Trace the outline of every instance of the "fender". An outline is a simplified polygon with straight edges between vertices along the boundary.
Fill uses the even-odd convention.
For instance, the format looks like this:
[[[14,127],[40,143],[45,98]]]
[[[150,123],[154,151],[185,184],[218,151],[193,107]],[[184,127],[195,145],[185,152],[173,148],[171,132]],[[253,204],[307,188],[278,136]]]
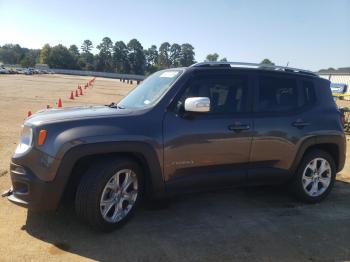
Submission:
[[[157,198],[163,196],[165,193],[165,189],[161,165],[156,152],[151,146],[144,142],[135,142],[123,141],[121,142],[106,142],[86,144],[77,145],[67,151],[63,157],[54,180],[58,194],[58,200],[62,197],[68,181],[72,172],[73,168],[77,161],[83,157],[99,154],[118,153],[129,153],[141,155],[146,161],[150,170],[150,177],[151,193],[152,197]]]
[[[338,160],[336,164],[337,172],[341,171],[343,169],[345,162],[345,149],[346,151],[345,137],[338,134],[336,135],[319,135],[305,139],[302,143],[296,155],[292,165],[291,168],[291,173],[295,173],[302,158],[307,150],[311,147],[324,144],[331,144],[337,146],[338,150]]]

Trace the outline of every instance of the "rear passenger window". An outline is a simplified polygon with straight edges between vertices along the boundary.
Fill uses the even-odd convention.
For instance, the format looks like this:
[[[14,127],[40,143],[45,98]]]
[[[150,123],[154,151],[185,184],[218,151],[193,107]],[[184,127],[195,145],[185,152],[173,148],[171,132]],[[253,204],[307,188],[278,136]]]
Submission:
[[[259,82],[259,86],[258,109],[261,112],[279,112],[292,111],[298,107],[298,92],[297,83],[295,79],[288,79],[284,78],[261,76]]]
[[[301,86],[303,94],[301,97],[302,98],[301,105],[304,106],[312,105],[316,100],[316,99],[313,82],[309,81],[303,80]]]

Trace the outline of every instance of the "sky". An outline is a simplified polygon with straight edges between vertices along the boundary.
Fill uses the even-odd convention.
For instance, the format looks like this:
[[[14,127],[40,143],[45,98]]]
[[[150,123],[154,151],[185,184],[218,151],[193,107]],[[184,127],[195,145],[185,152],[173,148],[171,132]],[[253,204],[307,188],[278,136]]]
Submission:
[[[46,43],[53,45],[62,44],[68,47],[73,43],[80,47],[84,39],[90,39],[96,47],[106,35],[114,42],[122,40],[127,43],[132,38],[138,39],[145,49],[154,44],[158,47],[162,42],[177,43],[190,43],[195,47],[196,61],[203,61],[207,54],[215,52],[231,61],[248,62],[259,62],[267,57],[277,64],[313,70],[332,67],[350,67],[350,0],[214,0],[175,0],[171,1],[159,0],[108,1],[104,0],[95,1],[67,0],[34,1],[0,0],[0,45],[7,43],[17,43],[24,47],[33,48],[40,48]]]

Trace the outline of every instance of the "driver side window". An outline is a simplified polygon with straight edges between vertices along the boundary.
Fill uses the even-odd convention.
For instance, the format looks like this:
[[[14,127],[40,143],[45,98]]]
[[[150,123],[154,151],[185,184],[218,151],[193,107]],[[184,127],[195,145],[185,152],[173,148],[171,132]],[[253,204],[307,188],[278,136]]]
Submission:
[[[236,113],[245,112],[247,108],[247,96],[248,88],[247,81],[246,77],[236,76],[218,75],[216,76],[211,76],[197,77],[191,81],[187,88],[186,88],[178,102],[177,106],[178,110],[183,111],[184,109],[184,104],[186,99],[192,97],[208,97],[210,100],[210,113],[215,114],[231,114]]]

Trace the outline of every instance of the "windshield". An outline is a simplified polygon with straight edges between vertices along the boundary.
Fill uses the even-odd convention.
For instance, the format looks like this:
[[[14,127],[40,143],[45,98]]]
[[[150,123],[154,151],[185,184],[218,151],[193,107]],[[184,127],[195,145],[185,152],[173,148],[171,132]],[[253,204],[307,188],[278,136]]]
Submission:
[[[154,73],[150,76],[144,80],[141,84],[134,89],[124,98],[117,104],[121,108],[142,108],[150,106],[155,104],[161,96],[167,92],[169,88],[181,74],[182,70],[165,70]]]

